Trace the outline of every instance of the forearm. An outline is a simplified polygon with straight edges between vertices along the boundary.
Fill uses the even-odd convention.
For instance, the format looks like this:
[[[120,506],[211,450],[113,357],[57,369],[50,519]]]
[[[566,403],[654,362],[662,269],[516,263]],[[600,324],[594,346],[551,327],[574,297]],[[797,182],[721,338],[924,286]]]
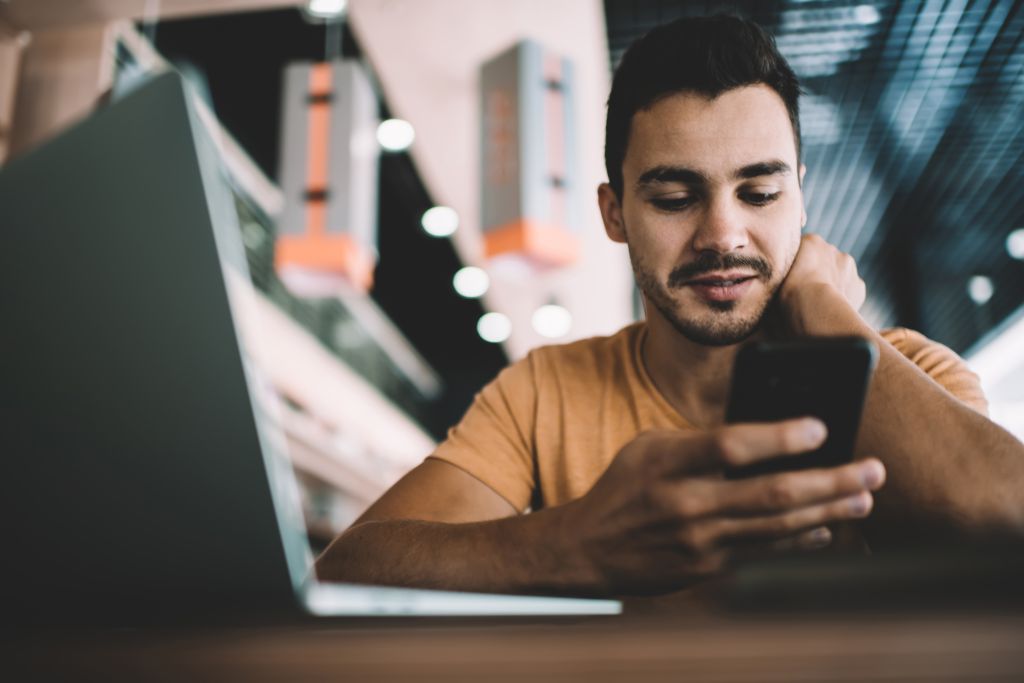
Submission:
[[[879,351],[879,363],[866,404],[857,450],[861,457],[875,453],[888,467],[890,485],[878,500],[883,517],[974,532],[986,530],[1024,532],[1024,446],[1009,433],[954,397],[896,349],[873,332]]]
[[[600,594],[601,588],[568,537],[562,533],[562,508],[553,508],[535,513],[482,522],[454,524],[408,520],[367,521],[356,525],[337,538],[317,560],[316,570],[320,580],[465,591],[515,593]]]
[[[852,309],[832,299],[826,290],[809,295],[817,304],[800,309],[809,313],[797,318],[802,333],[812,335],[853,334],[868,337],[879,347],[879,361],[867,399],[856,451],[859,458],[874,455],[882,460],[888,471],[887,487],[876,496],[876,512],[871,523],[872,535],[897,538],[909,530],[947,530],[1021,532],[1024,528],[1024,446],[1007,432],[955,398],[871,328]]]

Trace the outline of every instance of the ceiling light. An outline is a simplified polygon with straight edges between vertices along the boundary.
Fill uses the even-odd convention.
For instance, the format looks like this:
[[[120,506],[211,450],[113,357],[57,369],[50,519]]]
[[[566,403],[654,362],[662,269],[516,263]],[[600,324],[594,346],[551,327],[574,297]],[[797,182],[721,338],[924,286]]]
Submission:
[[[976,275],[969,278],[967,290],[969,296],[977,305],[983,305],[989,301],[994,293],[994,285],[992,281],[989,277],[981,275]]]
[[[489,289],[489,278],[487,274],[483,269],[471,266],[467,266],[457,271],[453,279],[453,285],[458,294],[466,298],[478,298],[484,294]]]
[[[570,312],[562,306],[555,304],[549,304],[540,307],[532,315],[531,322],[535,331],[542,336],[550,338],[564,337],[571,329],[572,319]]]
[[[854,10],[854,17],[861,25],[872,25],[878,23],[881,19],[881,15],[877,8],[871,5],[865,5],[858,5]]]
[[[500,343],[508,339],[511,332],[511,322],[508,317],[500,313],[491,312],[483,315],[479,320],[477,326],[477,330],[480,337],[486,341],[493,343]]]
[[[1019,228],[1012,231],[1008,236],[1006,240],[1006,249],[1011,257],[1018,260],[1024,260],[1024,228]]]
[[[409,122],[399,119],[388,119],[379,124],[377,131],[377,139],[380,145],[387,151],[396,152],[404,151],[410,147],[415,137],[414,129]]]
[[[459,218],[457,213],[452,208],[444,206],[435,206],[425,212],[421,219],[421,224],[424,230],[430,235],[434,237],[446,237],[452,235],[457,229],[459,225]]]
[[[241,225],[242,240],[247,248],[254,251],[259,249],[266,242],[267,234],[264,228],[256,222],[246,222]]]
[[[306,10],[312,17],[328,19],[338,17],[344,13],[347,5],[347,0],[309,0]]]

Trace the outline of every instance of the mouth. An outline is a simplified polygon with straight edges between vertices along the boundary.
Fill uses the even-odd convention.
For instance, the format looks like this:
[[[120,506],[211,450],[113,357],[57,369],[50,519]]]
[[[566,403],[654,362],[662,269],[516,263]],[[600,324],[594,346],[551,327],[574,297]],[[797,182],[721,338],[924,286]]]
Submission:
[[[705,274],[686,282],[685,286],[690,287],[705,299],[713,301],[732,301],[738,299],[747,291],[758,275],[742,272],[732,271]]]

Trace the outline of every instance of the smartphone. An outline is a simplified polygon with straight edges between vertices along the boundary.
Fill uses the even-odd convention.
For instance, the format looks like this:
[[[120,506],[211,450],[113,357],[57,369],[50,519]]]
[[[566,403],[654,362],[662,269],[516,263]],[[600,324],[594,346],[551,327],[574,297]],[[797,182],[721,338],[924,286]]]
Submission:
[[[741,348],[736,357],[726,415],[726,423],[770,422],[811,415],[822,420],[828,428],[828,436],[823,445],[813,452],[771,459],[726,472],[727,478],[741,478],[804,468],[831,467],[850,462],[870,379],[877,362],[877,348],[866,339],[859,337],[825,337],[777,342],[756,342]]]

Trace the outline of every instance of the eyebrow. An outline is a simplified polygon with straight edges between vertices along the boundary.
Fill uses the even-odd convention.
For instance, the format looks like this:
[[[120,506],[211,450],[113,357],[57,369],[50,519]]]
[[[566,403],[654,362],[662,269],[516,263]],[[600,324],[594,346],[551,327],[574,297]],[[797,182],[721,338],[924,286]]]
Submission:
[[[709,176],[699,171],[685,167],[673,166],[656,166],[642,173],[636,183],[636,187],[640,189],[653,185],[668,183],[673,183],[693,185],[709,185]],[[773,175],[789,175],[792,171],[791,167],[782,160],[769,160],[751,164],[735,170],[732,174],[733,179],[749,179]]]

